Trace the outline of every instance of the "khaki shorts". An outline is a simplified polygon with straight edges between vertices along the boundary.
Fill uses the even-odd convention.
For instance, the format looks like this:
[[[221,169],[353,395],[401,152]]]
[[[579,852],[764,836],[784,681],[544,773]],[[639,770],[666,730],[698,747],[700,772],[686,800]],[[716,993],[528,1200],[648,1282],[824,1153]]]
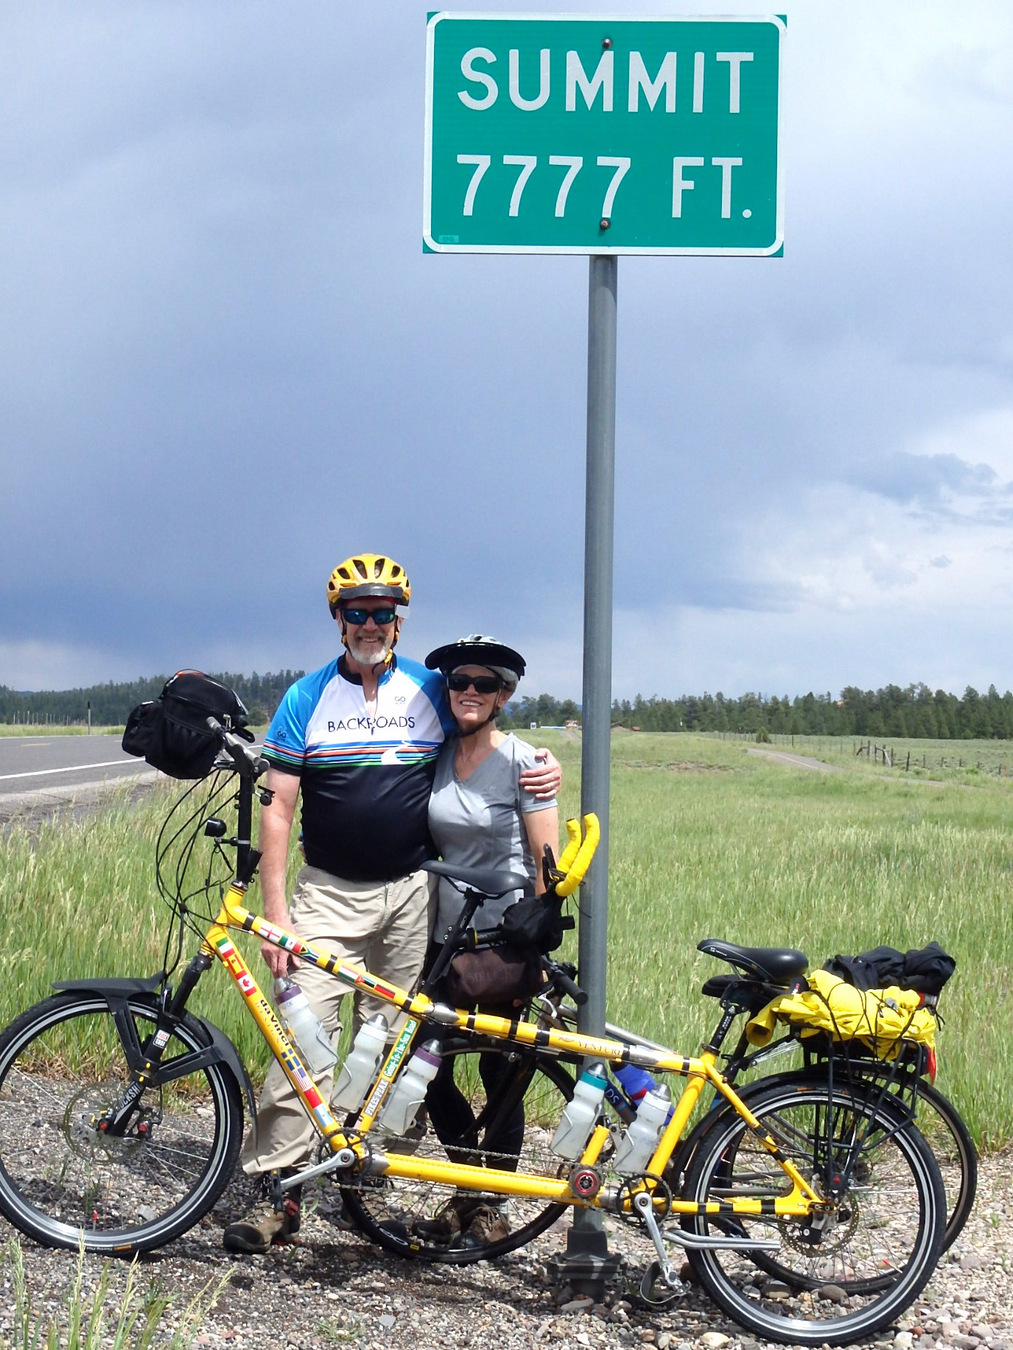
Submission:
[[[306,866],[300,872],[290,910],[291,928],[309,944],[325,949],[349,964],[358,965],[399,987],[414,991],[426,954],[435,900],[435,886],[423,870],[387,883],[358,883]],[[272,1062],[260,1100],[256,1128],[247,1136],[242,1157],[244,1170],[249,1174],[298,1165],[309,1159],[318,1138],[280,1066]],[[327,1032],[335,1038],[341,1031],[340,1008],[348,986],[315,967],[302,965],[292,973]],[[352,1032],[377,1012],[384,1014],[393,1034],[405,1019],[389,1003],[355,993]],[[325,1099],[333,1088],[333,1074],[327,1073],[316,1080]]]

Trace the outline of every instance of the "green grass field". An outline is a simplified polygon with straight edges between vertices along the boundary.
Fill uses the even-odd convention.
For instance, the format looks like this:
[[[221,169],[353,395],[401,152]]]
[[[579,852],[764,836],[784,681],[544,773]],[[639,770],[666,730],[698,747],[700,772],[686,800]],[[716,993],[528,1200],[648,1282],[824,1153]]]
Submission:
[[[1013,1140],[1013,975],[1010,967],[1013,788],[1006,778],[966,769],[977,742],[961,742],[966,765],[919,776],[888,769],[845,751],[833,757],[836,773],[807,772],[749,752],[792,748],[692,735],[616,733],[613,739],[608,1017],[683,1051],[694,1052],[716,1020],[717,1004],[700,996],[702,980],[723,968],[695,948],[708,935],[746,944],[800,947],[816,966],[835,953],[852,953],[884,942],[904,950],[936,940],[958,959],[957,973],[943,994],[938,1086],[955,1100],[983,1147],[998,1148]],[[0,957],[0,1024],[46,994],[50,980],[95,975],[145,975],[161,967],[167,913],[152,889],[154,841],[176,786],[164,783],[142,809],[119,801],[77,823],[52,821],[0,833],[0,899],[8,933]],[[261,1043],[225,976],[212,971],[197,992],[200,1011],[227,1030],[256,1074],[266,1067]],[[551,744],[565,767],[564,812],[578,813],[580,740],[541,731],[534,738]]]

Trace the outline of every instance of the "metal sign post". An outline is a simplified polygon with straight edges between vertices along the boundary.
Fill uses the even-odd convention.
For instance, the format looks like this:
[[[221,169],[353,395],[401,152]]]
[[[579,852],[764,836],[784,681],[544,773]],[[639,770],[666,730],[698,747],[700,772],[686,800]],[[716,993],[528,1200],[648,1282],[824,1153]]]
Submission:
[[[578,1025],[592,1035],[604,1032],[608,885],[616,374],[616,287],[618,254],[777,256],[782,250],[782,191],[779,116],[782,19],[478,14],[436,13],[428,17],[423,248],[430,253],[576,253],[589,255],[589,282],[583,694],[582,811],[598,814],[602,841],[583,885],[579,937],[580,982],[589,995]],[[579,1208],[557,1269],[576,1289],[597,1294],[613,1266],[597,1213]]]
[[[617,326],[617,257],[596,255],[589,258],[585,540],[584,553],[584,629],[581,786],[581,813],[596,812],[602,836],[582,888],[578,959],[581,983],[589,997],[578,1013],[578,1029],[593,1035],[604,1035],[607,946],[614,523],[614,486]],[[566,1253],[556,1266],[578,1292],[597,1293],[617,1267],[618,1257],[609,1257],[600,1215],[594,1210],[578,1209],[567,1237]]]
[[[593,255],[589,260],[587,410],[584,572],[584,624],[581,792],[581,812],[596,812],[601,828],[601,839],[583,888],[579,949],[580,976],[588,991],[588,1001],[580,1011],[580,1029],[604,1035],[609,822],[613,581],[615,418],[616,393],[617,258]]]

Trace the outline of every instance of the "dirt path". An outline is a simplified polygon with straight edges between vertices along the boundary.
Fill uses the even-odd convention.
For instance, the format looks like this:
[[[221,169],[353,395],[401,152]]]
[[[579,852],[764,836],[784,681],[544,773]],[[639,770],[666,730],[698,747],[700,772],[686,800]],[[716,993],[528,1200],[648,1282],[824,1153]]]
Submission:
[[[748,748],[747,753],[752,756],[756,756],[783,763],[807,770],[829,772],[841,772],[840,767],[828,764],[815,758],[771,749]]]

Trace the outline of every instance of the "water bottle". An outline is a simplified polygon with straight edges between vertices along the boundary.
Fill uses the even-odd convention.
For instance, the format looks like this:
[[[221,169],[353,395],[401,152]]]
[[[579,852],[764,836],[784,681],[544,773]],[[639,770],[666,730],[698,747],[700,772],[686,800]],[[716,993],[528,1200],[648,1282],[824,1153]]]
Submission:
[[[636,1110],[646,1093],[658,1087],[656,1081],[647,1070],[632,1064],[624,1064],[612,1068],[612,1074],[622,1087]]]
[[[439,1040],[433,1039],[426,1042],[415,1052],[394,1083],[386,1103],[381,1112],[378,1123],[382,1129],[396,1135],[402,1135],[411,1127],[425,1099],[428,1088],[439,1069],[441,1062]]]
[[[314,1077],[331,1069],[339,1058],[330,1039],[309,1004],[305,994],[295,982],[287,978],[279,977],[274,984],[275,1001],[280,1018],[286,1030],[294,1041],[300,1055]]]
[[[601,1110],[606,1078],[604,1065],[597,1061],[584,1071],[575,1086],[573,1096],[565,1109],[552,1139],[550,1147],[557,1155],[570,1160],[577,1160],[583,1151]]]
[[[671,1113],[671,1096],[667,1085],[657,1085],[646,1090],[639,1103],[636,1116],[623,1134],[610,1164],[616,1171],[634,1173],[643,1171],[654,1154],[666,1123]]]
[[[387,1021],[382,1014],[377,1014],[360,1027],[338,1077],[331,1099],[332,1107],[350,1111],[358,1108],[373,1080],[385,1047],[388,1029]]]

